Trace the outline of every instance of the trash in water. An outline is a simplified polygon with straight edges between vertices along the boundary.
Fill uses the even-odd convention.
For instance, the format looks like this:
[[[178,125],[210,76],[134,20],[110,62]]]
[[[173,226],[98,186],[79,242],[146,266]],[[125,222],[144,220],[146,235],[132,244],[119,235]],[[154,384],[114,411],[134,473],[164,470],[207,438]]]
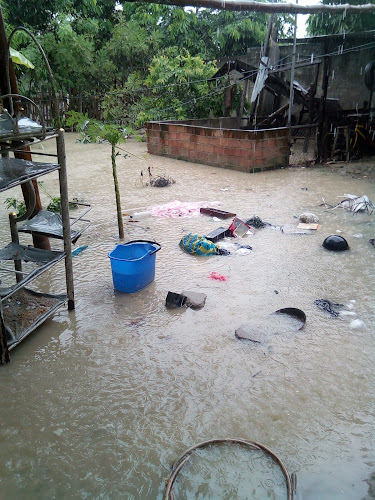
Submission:
[[[336,310],[339,309],[344,309],[346,305],[338,303],[334,303],[326,299],[316,299],[314,302],[317,306],[320,309],[327,312],[333,316],[335,317],[339,316],[339,311]]]
[[[281,232],[285,234],[292,235],[302,235],[311,234],[313,233],[306,231],[308,230],[295,230],[294,228],[290,228],[287,226],[283,226],[285,227],[281,227]]]
[[[153,177],[153,176],[151,172],[151,168],[149,165],[148,169],[149,181],[149,185],[153,187],[165,187],[175,183],[176,181],[170,177],[157,175],[159,176]],[[143,186],[143,171],[141,171],[141,182]],[[148,185],[146,182],[146,186]]]
[[[228,236],[231,236],[231,232],[228,228],[220,227],[216,229],[205,235],[205,238],[213,242],[214,243]]]
[[[263,228],[269,226],[271,226],[271,224],[263,221],[257,216],[253,216],[245,221],[245,223],[249,226],[253,227],[257,229]]]
[[[348,211],[355,213],[366,211],[370,216],[373,212],[375,207],[371,201],[366,195],[362,196],[359,196],[351,194],[344,194],[345,198],[339,203],[335,205],[330,204],[326,203],[323,198],[323,204],[328,208],[336,209],[337,208],[342,208]]]
[[[198,255],[204,256],[221,255],[228,255],[229,253],[226,249],[221,249],[211,241],[200,235],[192,233],[189,233],[180,240],[179,245],[182,249],[188,253]]]
[[[363,234],[361,233],[357,233],[359,234],[355,234],[351,237],[355,238],[359,238],[357,239],[363,238]]]
[[[87,248],[88,248],[88,245],[83,245],[79,247],[78,247],[72,251],[72,256],[74,257],[80,254]]]
[[[241,256],[247,255],[251,253],[252,247],[244,246],[243,247],[239,247],[236,251],[236,255],[243,255]]]
[[[298,320],[299,321],[298,330],[301,330],[304,326],[306,322],[306,314],[301,309],[289,307],[290,308],[283,308],[278,310],[273,314],[280,314],[287,315]]]
[[[337,252],[349,250],[349,246],[345,238],[339,235],[331,235],[324,239],[323,244],[322,244],[325,249],[332,251],[337,251]]]
[[[373,238],[372,237],[369,241],[369,243],[375,247],[375,239]]]
[[[173,179],[169,177],[165,177],[159,176],[154,179],[150,179],[150,185],[153,187],[165,187],[174,184],[176,181]]]
[[[190,291],[183,291],[182,293],[186,298],[185,306],[194,309],[200,309],[205,306],[207,295],[201,292],[191,291]]]
[[[203,293],[191,291],[185,291],[181,294],[172,292],[169,291],[166,298],[166,305],[168,308],[189,307],[193,309],[198,309],[202,308],[205,304],[207,296]]]
[[[224,219],[234,217],[236,216],[236,214],[225,211],[207,207],[201,207],[200,209],[200,213],[207,215],[214,216],[219,217],[217,218]]]
[[[220,205],[221,203],[217,201],[215,202],[182,202],[175,200],[166,204],[158,206],[154,206],[149,209],[151,211],[151,215],[155,216],[164,217],[189,217],[196,216],[200,215],[200,208],[209,205]]]
[[[300,215],[299,214],[299,218],[300,222],[305,223],[318,223],[319,221],[319,219],[315,214],[307,212]]]
[[[233,237],[242,237],[246,234],[254,234],[255,230],[250,227],[250,226],[240,219],[236,217],[235,217],[232,222],[228,229],[230,229],[229,230]]]
[[[243,340],[247,340],[256,343],[262,343],[268,340],[268,336],[263,327],[259,325],[251,325],[247,324],[242,326],[235,330],[235,335],[238,339]]]
[[[183,295],[178,293],[171,292],[169,291],[166,298],[166,306],[169,308],[175,308],[184,306],[186,301],[186,296]]]
[[[304,327],[306,320],[306,315],[302,310],[294,308],[284,308],[274,312],[270,317],[266,319],[261,323],[258,321],[243,325],[235,330],[235,335],[238,339],[251,341],[251,342],[263,344],[266,343],[276,335],[283,333],[287,333],[291,331],[299,331]],[[283,321],[276,320],[274,315],[278,315],[281,319],[283,316]]]
[[[352,329],[359,329],[364,327],[365,325],[364,321],[360,319],[355,319],[353,320],[352,320],[349,326]]]
[[[215,271],[212,271],[209,276],[210,279],[214,280],[223,281],[227,281],[228,277],[219,273]]]
[[[319,228],[319,224],[315,223],[300,223],[297,225],[297,229],[318,230],[317,229]]]
[[[196,451],[205,448],[215,453],[212,457],[208,456],[205,463],[201,463],[201,467],[208,471],[210,467],[214,466],[217,461],[216,451],[214,446],[218,446],[223,449],[222,453],[227,453],[223,445],[247,446],[248,450],[255,451],[254,460],[264,460],[260,454],[263,453],[267,458],[267,465],[270,458],[278,468],[278,476],[284,475],[286,483],[283,487],[286,491],[285,498],[292,499],[297,485],[297,477],[296,473],[290,474],[281,460],[272,450],[258,442],[248,440],[241,438],[216,438],[201,442],[187,449],[181,457],[176,461],[172,467],[172,471],[168,478],[165,479],[165,491],[163,497],[166,500],[171,500],[177,496],[173,490],[177,478],[184,465],[187,463],[190,457],[194,457]],[[268,479],[259,481],[267,486],[261,487],[265,491],[270,488],[274,489],[274,481],[270,479],[271,487],[268,483]],[[184,491],[181,491],[181,497],[187,497]],[[204,490],[199,484],[196,491]],[[200,461],[205,454],[198,455]],[[201,498],[201,494],[197,494],[195,498]],[[253,458],[249,457],[250,464]],[[224,496],[219,494],[216,498]],[[274,499],[276,495],[272,495]],[[260,373],[259,371],[254,376]]]
[[[136,222],[140,219],[152,216],[151,211],[143,211],[141,212],[135,212],[129,216],[129,222]]]

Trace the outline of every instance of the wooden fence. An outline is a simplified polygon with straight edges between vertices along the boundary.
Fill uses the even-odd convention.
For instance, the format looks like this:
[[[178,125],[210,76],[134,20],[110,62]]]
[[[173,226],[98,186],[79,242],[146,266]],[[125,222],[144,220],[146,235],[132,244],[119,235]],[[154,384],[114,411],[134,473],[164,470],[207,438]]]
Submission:
[[[73,110],[78,112],[87,113],[89,118],[100,120],[103,120],[103,113],[102,106],[103,96],[99,95],[85,96],[72,96],[59,94],[56,100],[59,110],[61,119],[66,117],[67,112]],[[55,120],[56,115],[54,111],[54,106],[55,106],[53,98],[48,94],[41,93],[35,96],[30,97],[38,107],[41,114],[43,115],[46,125],[51,127],[56,125]],[[40,117],[36,108],[25,102],[24,105],[26,115],[32,119],[39,122],[40,121]]]

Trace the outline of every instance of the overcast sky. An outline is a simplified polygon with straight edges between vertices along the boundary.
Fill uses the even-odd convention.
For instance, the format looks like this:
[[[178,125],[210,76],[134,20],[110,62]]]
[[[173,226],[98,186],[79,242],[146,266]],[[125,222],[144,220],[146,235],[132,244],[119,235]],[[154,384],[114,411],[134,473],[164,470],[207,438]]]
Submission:
[[[305,15],[299,14],[297,17],[297,38],[302,38],[306,36],[306,29],[305,24],[307,20],[308,16],[309,15]],[[320,0],[298,0],[298,4],[301,5],[315,5],[321,3]],[[296,3],[292,0],[290,0],[290,3]]]

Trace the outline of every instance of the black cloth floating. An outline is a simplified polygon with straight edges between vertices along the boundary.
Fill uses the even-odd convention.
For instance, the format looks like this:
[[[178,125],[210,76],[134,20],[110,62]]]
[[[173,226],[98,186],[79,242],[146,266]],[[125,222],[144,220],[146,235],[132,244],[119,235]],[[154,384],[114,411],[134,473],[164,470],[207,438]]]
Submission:
[[[341,309],[345,307],[344,304],[342,304],[334,303],[328,300],[322,299],[318,299],[314,301],[316,302],[315,303],[319,309],[320,309],[327,312],[333,316],[338,317],[339,313],[336,309]]]

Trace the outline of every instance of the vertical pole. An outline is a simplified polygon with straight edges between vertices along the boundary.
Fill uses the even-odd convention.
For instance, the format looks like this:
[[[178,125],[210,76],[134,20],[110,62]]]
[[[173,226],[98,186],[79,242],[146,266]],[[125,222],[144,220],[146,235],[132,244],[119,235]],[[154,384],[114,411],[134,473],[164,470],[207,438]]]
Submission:
[[[325,116],[326,100],[328,88],[330,65],[330,56],[324,56],[323,61],[323,77],[322,88],[323,94],[320,99],[319,106],[319,112],[318,123],[319,121],[318,130],[318,139],[317,141],[318,157],[319,162],[327,156],[327,152],[325,148],[324,142],[325,130]],[[325,47],[325,53],[327,53],[327,47]]]
[[[297,23],[297,14],[295,14],[294,32],[293,47],[292,65],[291,69],[290,94],[290,103],[288,113],[288,127],[292,126],[291,125],[292,112],[294,95],[294,90],[293,85],[295,72],[296,52],[296,45]],[[296,0],[297,5],[298,4],[298,0]]]
[[[7,337],[4,320],[3,317],[2,304],[0,301],[0,365],[11,362],[10,361],[9,352],[8,348]]]
[[[17,223],[16,218],[17,218],[17,214],[13,213],[9,213],[10,230],[11,234],[11,241],[14,243],[19,244],[19,239],[17,227]],[[16,282],[18,283],[22,280],[23,276],[21,273],[22,273],[22,264],[21,260],[14,260],[14,266],[16,273]]]
[[[66,163],[65,146],[64,129],[58,129],[57,148],[58,162],[60,166],[59,173],[60,194],[61,200],[61,214],[63,226],[63,237],[65,256],[65,263],[66,285],[68,300],[68,310],[72,310],[75,308],[74,299],[73,267],[72,258],[70,223],[69,211],[68,190],[68,185]]]

